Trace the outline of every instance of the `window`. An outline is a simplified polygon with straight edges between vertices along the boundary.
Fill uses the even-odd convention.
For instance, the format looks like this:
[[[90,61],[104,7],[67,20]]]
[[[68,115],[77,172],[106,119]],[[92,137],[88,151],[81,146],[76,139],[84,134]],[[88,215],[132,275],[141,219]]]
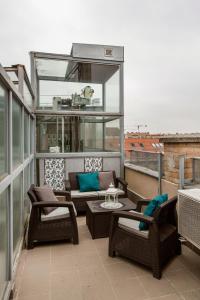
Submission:
[[[134,147],[135,147],[135,143],[131,143],[131,146]]]
[[[8,125],[7,127],[8,117],[8,95],[7,90],[3,88],[4,87],[0,85],[0,180],[3,178],[8,171],[7,166],[7,158],[8,160],[7,152],[8,130],[7,132]]]
[[[140,147],[144,148],[144,144],[143,143],[139,143]]]
[[[17,101],[13,99],[12,108],[12,120],[13,138],[13,169],[15,168],[21,163],[22,159],[22,150],[21,143],[22,139],[21,114],[21,107],[17,102]]]

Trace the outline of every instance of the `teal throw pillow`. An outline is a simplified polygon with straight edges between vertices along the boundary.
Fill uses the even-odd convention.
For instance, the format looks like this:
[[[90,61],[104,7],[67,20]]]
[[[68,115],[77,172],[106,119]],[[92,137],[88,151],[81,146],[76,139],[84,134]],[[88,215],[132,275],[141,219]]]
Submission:
[[[80,189],[80,192],[95,191],[99,191],[100,189],[99,183],[99,179],[98,172],[93,172],[95,173],[82,173],[77,175],[78,180]]]
[[[157,207],[158,207],[163,203],[168,200],[168,194],[164,194],[162,195],[158,195],[150,201],[150,202],[145,209],[143,214],[146,216],[152,216]],[[147,230],[148,228],[148,224],[144,222],[140,222],[139,225],[139,230]]]

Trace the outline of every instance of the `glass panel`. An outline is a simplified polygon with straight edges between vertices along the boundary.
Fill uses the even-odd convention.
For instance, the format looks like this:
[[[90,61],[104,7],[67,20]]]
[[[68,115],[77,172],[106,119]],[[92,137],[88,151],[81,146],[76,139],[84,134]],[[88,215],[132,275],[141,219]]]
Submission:
[[[32,160],[30,164],[30,184],[33,184],[34,182],[34,160]]]
[[[0,84],[0,180],[4,177],[7,172],[7,141],[8,137],[7,126],[8,113],[7,115],[8,109],[8,94],[6,89],[4,89]]]
[[[22,177],[20,173],[13,182],[13,251],[15,252],[17,249],[18,244],[20,240],[22,225],[22,189],[21,185],[22,181],[21,179]]]
[[[119,120],[114,117],[90,116],[79,117],[77,116],[41,116],[37,118],[37,152],[65,152],[63,153],[72,152],[87,152],[110,151],[120,151],[120,133]]]
[[[17,69],[16,71],[12,70],[14,71],[7,71],[7,73],[9,76],[11,80],[15,82],[19,80],[17,74]]]
[[[62,152],[62,121],[61,117],[49,116],[44,116],[46,117],[38,118],[37,121],[37,151],[42,152]]]
[[[34,138],[34,129],[33,131],[34,127],[33,128],[34,124],[34,121],[30,116],[30,154],[33,154],[34,150],[33,140]]]
[[[120,91],[119,86],[120,88],[119,73],[119,69],[105,84],[105,107],[106,112],[119,112],[120,110],[119,104],[120,104],[119,98],[120,96]]]
[[[40,83],[40,107],[42,108],[58,110],[88,110],[102,110],[102,84],[93,84],[90,86],[86,83],[68,82],[60,81],[46,81],[42,80]],[[88,101],[83,95],[85,90],[88,90],[88,93],[91,93],[91,99],[88,98]]]
[[[8,251],[8,206],[7,195],[7,191],[4,191],[0,196],[0,267],[0,299],[2,299],[3,295],[8,279],[8,272],[7,274],[8,268],[8,259],[7,255]]]
[[[112,111],[119,112],[119,91],[120,87],[119,76],[119,65],[108,65],[96,63],[89,63],[74,61],[62,61],[50,59],[49,60],[41,59],[36,59],[36,66],[39,84],[39,101],[38,106],[43,109],[66,110]]]
[[[38,76],[46,76],[61,77],[65,77],[66,72],[68,65],[68,61],[63,60],[59,60],[53,59],[55,60],[49,59],[36,59],[36,67]]]
[[[32,108],[33,103],[32,103],[33,101],[32,96],[25,81],[23,81],[23,89],[24,97],[25,101],[30,108]]]
[[[21,120],[21,107],[13,98],[12,109],[12,119],[13,125],[12,123],[13,135],[13,169],[21,163],[22,154],[22,150],[21,143],[22,139]]]
[[[120,121],[121,120],[117,119],[105,124],[105,150],[108,151],[115,151],[119,152],[120,150]]]
[[[24,158],[26,159],[29,155],[29,148],[28,150],[29,144],[29,136],[30,138],[29,133],[29,117],[27,113],[25,111],[24,114]]]
[[[30,167],[28,164],[27,166],[24,170],[24,222],[26,221],[30,207],[30,201],[28,196],[27,193],[28,190],[30,185]]]

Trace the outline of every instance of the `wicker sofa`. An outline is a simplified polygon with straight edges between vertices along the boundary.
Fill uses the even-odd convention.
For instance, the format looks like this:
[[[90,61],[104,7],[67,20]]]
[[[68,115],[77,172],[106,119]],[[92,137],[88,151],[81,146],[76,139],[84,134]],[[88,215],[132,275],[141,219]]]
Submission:
[[[82,174],[87,172],[69,172],[68,174],[68,178],[69,178],[66,182],[66,190],[70,192],[71,198],[71,202],[72,200],[74,204],[77,211],[78,212],[86,212],[86,202],[89,201],[96,200],[100,200],[105,198],[105,190],[96,191],[84,192],[80,192],[79,189],[79,185],[77,177],[78,174]],[[110,173],[112,177],[112,181],[115,187],[118,188],[118,193],[119,197],[127,197],[127,184],[125,180],[121,178],[117,177],[115,171],[101,171],[103,172],[99,172],[99,176],[104,177],[108,176],[108,173]],[[109,184],[111,182],[108,182],[108,186]]]

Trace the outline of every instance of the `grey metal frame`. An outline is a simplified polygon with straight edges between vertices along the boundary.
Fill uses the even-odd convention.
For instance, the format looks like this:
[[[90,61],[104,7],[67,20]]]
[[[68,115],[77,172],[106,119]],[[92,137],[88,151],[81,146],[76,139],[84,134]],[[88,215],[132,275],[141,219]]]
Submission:
[[[9,294],[12,288],[14,275],[17,262],[17,258],[20,252],[21,248],[21,241],[14,258],[13,247],[13,181],[20,173],[23,179],[24,179],[24,169],[29,165],[33,164],[34,158],[34,154],[30,152],[30,137],[28,143],[29,143],[28,150],[28,158],[24,159],[24,111],[28,112],[29,118],[29,124],[30,122],[30,118],[34,120],[35,116],[32,114],[31,110],[25,102],[23,96],[19,92],[1,65],[0,66],[0,81],[8,93],[8,103],[7,126],[8,129],[7,134],[7,142],[8,146],[7,157],[7,173],[5,177],[0,181],[0,194],[6,190],[7,190],[8,219],[8,241],[8,251],[7,256],[8,260],[7,273],[8,281],[6,289],[4,293],[3,299],[8,299]],[[22,139],[21,156],[21,164],[14,169],[12,164],[13,160],[13,151],[12,142],[13,138],[12,125],[12,109],[13,97],[17,101],[21,108],[21,117],[22,121],[21,132]],[[23,207],[24,199],[23,201],[24,189],[24,180],[22,179],[21,187],[22,196],[21,201],[22,201],[21,216],[23,216]],[[30,131],[30,126],[29,129],[29,134],[31,138],[33,135]],[[23,239],[23,234],[21,233],[20,241]],[[33,167],[29,168],[34,172]],[[23,78],[20,76],[20,81]],[[1,236],[0,241],[1,243]],[[22,221],[21,224],[22,227]]]

